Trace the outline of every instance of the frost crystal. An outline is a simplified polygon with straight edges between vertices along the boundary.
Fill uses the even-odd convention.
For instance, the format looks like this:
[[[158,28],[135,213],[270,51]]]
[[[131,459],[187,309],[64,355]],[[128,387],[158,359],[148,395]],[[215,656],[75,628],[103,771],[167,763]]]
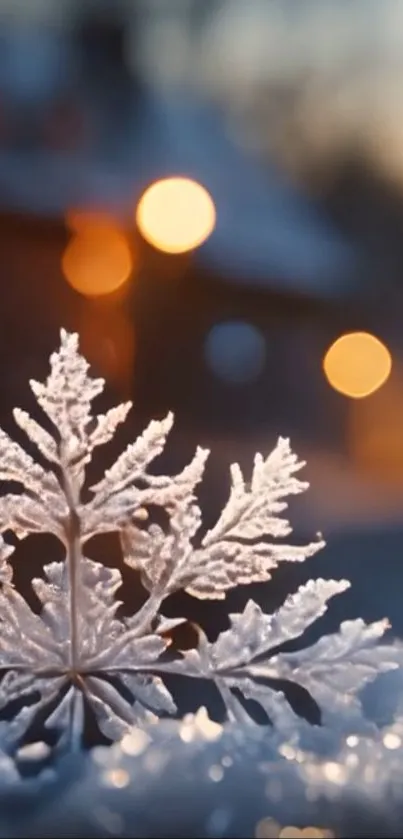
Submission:
[[[51,371],[46,383],[30,382],[37,402],[54,429],[53,435],[18,408],[13,416],[50,466],[45,469],[0,430],[0,480],[18,483],[21,493],[4,495],[0,500],[0,533],[11,529],[19,539],[36,532],[52,532],[65,547],[65,561],[46,564],[43,577],[31,582],[42,608],[36,615],[15,588],[9,558],[13,550],[0,536],[0,667],[3,673],[0,689],[0,709],[15,701],[26,702],[6,727],[8,741],[22,742],[35,719],[59,731],[62,743],[80,743],[85,705],[92,709],[101,732],[113,741],[155,715],[176,713],[175,704],[162,679],[166,673],[212,679],[224,699],[229,719],[249,718],[238,693],[261,703],[273,724],[283,731],[293,725],[295,715],[275,681],[293,681],[305,687],[323,710],[323,722],[334,722],[341,714],[361,712],[357,694],[366,682],[394,664],[378,641],[388,625],[385,621],[366,626],[361,620],[344,622],[337,634],[325,637],[309,648],[296,652],[280,652],[282,644],[299,636],[326,611],[328,599],[348,588],[348,582],[318,579],[303,586],[269,617],[251,600],[241,614],[230,615],[230,627],[211,644],[200,630],[199,647],[169,661],[163,655],[167,645],[166,632],[182,620],[167,620],[160,612],[162,601],[180,588],[199,598],[224,598],[227,590],[237,585],[268,580],[279,562],[302,562],[323,546],[322,540],[298,548],[274,540],[288,536],[292,528],[282,514],[287,506],[283,498],[308,488],[296,475],[302,465],[291,451],[288,440],[280,439],[267,459],[256,455],[250,484],[245,482],[239,465],[232,465],[230,497],[215,526],[200,537],[201,513],[194,493],[203,475],[208,451],[199,448],[190,464],[174,477],[150,475],[149,464],[163,451],[174,417],[170,414],[161,421],[152,421],[140,437],[126,449],[91,491],[91,501],[82,501],[85,471],[95,448],[110,441],[131,407],[129,403],[94,417],[91,403],[104,388],[104,380],[89,378],[87,361],[78,352],[78,335],[61,332],[61,349],[50,358]],[[85,545],[93,535],[109,531],[119,531],[124,562],[138,571],[149,598],[136,614],[126,619],[118,617],[119,602],[115,596],[121,584],[120,570],[106,568],[85,555]],[[149,505],[164,508],[168,524],[165,528],[147,522]]]

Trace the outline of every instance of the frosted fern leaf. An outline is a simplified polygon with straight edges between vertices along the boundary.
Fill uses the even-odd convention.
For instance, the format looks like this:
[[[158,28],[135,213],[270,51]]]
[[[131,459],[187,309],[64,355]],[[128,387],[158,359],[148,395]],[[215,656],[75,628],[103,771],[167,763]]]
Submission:
[[[78,336],[61,331],[61,348],[50,358],[51,370],[46,383],[31,382],[32,391],[55,431],[52,435],[20,408],[13,415],[48,464],[45,469],[0,430],[0,480],[18,483],[21,492],[0,497],[0,534],[12,530],[19,539],[36,532],[52,532],[64,546],[65,561],[46,564],[41,578],[31,582],[41,608],[37,615],[14,587],[10,556],[14,550],[0,536],[0,710],[17,700],[22,707],[4,728],[9,743],[23,741],[35,720],[59,731],[61,743],[80,743],[86,706],[90,708],[103,734],[112,741],[155,715],[176,713],[175,703],[163,681],[165,673],[213,680],[225,702],[229,718],[248,717],[234,690],[261,703],[278,729],[292,726],[295,715],[276,682],[294,681],[305,687],[322,708],[325,722],[334,724],[340,714],[360,714],[358,695],[361,686],[395,664],[386,647],[377,644],[387,626],[386,621],[366,626],[361,620],[345,622],[338,633],[324,638],[303,652],[278,652],[282,644],[299,636],[326,610],[328,599],[348,587],[347,581],[315,580],[300,588],[274,615],[265,615],[252,600],[240,615],[230,615],[230,628],[211,644],[200,630],[199,648],[166,660],[167,632],[184,619],[167,620],[161,612],[162,602],[180,588],[199,598],[224,598],[227,590],[237,585],[268,580],[279,562],[302,562],[323,547],[321,539],[300,548],[275,539],[288,537],[291,527],[283,515],[287,496],[304,491],[308,486],[296,476],[302,465],[282,438],[268,458],[256,455],[250,483],[246,484],[238,464],[231,467],[230,497],[214,528],[204,533],[195,489],[202,479],[208,452],[199,448],[190,464],[174,477],[149,473],[151,462],[163,451],[174,417],[170,414],[161,421],[152,421],[140,437],[127,448],[93,488],[90,502],[82,499],[86,468],[96,447],[110,441],[131,407],[129,402],[96,417],[91,404],[104,387],[103,379],[90,379],[87,363],[78,350]],[[93,535],[116,530],[120,535],[124,563],[138,571],[149,598],[134,616],[121,619],[116,594],[121,584],[121,571],[104,567],[85,555],[86,544]],[[149,505],[163,507],[167,520],[166,528],[147,523]]]

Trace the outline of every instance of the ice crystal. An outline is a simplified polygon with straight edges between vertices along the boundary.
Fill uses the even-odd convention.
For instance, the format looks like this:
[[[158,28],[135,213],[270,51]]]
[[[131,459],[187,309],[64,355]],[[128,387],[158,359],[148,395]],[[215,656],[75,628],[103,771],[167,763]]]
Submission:
[[[238,464],[232,465],[230,497],[214,527],[202,535],[196,488],[202,478],[208,451],[199,448],[190,464],[174,477],[149,473],[149,465],[163,451],[174,416],[151,422],[141,436],[129,446],[91,490],[91,501],[83,501],[85,470],[96,447],[110,441],[131,407],[129,402],[95,417],[92,412],[92,400],[103,391],[104,380],[90,378],[87,363],[78,350],[78,336],[61,331],[61,347],[50,359],[51,370],[46,383],[31,382],[32,392],[54,430],[52,435],[20,408],[14,411],[14,418],[49,465],[42,467],[2,430],[0,434],[0,480],[16,482],[21,492],[0,498],[0,533],[10,530],[20,539],[33,532],[51,532],[65,547],[65,561],[46,564],[42,577],[31,582],[42,608],[37,615],[14,587],[10,556],[13,549],[0,537],[0,666],[3,676],[0,687],[0,708],[5,709],[15,700],[26,702],[7,725],[7,740],[21,743],[36,718],[59,731],[62,742],[80,743],[85,706],[90,706],[102,733],[112,741],[142,725],[152,712],[156,716],[176,713],[174,701],[163,681],[165,673],[212,679],[224,699],[229,719],[249,718],[236,692],[260,702],[272,723],[282,731],[292,727],[295,715],[275,681],[293,681],[305,687],[323,710],[323,722],[334,722],[340,715],[360,713],[358,692],[366,682],[394,664],[378,641],[387,627],[386,620],[367,626],[360,620],[344,622],[338,633],[323,638],[309,648],[296,652],[278,651],[284,643],[299,636],[325,612],[330,598],[348,588],[348,581],[318,580],[306,583],[272,615],[267,615],[251,600],[241,614],[230,615],[230,627],[211,644],[200,630],[199,647],[169,662],[163,655],[167,645],[166,632],[182,620],[166,620],[160,606],[171,593],[181,589],[198,598],[223,598],[232,586],[269,580],[274,569],[283,561],[302,562],[324,545],[320,538],[308,545],[296,547],[277,540],[288,536],[292,529],[283,514],[287,505],[284,499],[308,488],[296,475],[302,466],[282,437],[266,459],[256,454],[250,483],[246,483]],[[124,563],[139,572],[149,598],[131,618],[119,618],[116,593],[121,585],[121,571],[102,566],[84,554],[90,537],[110,530],[119,532]],[[149,505],[160,507],[166,512],[167,526],[148,524]],[[271,687],[261,683],[269,678]]]

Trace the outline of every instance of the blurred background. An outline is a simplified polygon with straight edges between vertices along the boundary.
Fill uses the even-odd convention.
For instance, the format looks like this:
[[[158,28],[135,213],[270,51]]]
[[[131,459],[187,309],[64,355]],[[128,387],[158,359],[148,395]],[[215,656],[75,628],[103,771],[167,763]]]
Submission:
[[[80,332],[82,348],[96,372],[107,380],[106,404],[131,397],[136,410],[116,443],[96,460],[95,471],[103,468],[146,422],[172,408],[178,421],[160,468],[180,469],[199,443],[213,449],[201,495],[208,525],[215,519],[228,491],[228,465],[236,459],[249,471],[255,451],[269,452],[280,433],[308,463],[304,473],[312,489],[291,506],[297,539],[310,539],[321,529],[329,546],[303,568],[281,568],[270,586],[251,593],[263,604],[276,605],[290,588],[309,576],[348,576],[354,586],[332,613],[337,616],[390,617],[397,632],[403,634],[401,602],[403,530],[403,6],[402,0],[168,0],[0,0],[0,252],[2,287],[0,325],[0,422],[11,432],[10,411],[17,404],[35,412],[27,380],[44,376],[61,327]],[[225,623],[222,605],[185,601],[180,608],[215,629]],[[105,539],[93,552],[115,562],[116,543]],[[230,609],[244,601],[250,591],[231,594]],[[125,581],[125,600],[135,599],[132,576]],[[33,565],[17,567],[22,580],[31,576]],[[37,538],[38,564],[45,555]],[[33,542],[19,549],[29,556]]]

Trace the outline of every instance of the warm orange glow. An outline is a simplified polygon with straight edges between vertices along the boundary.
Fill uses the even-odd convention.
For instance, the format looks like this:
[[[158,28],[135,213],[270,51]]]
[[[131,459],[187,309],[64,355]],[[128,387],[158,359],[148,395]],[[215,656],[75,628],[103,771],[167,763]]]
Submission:
[[[362,398],[368,396],[382,386],[390,375],[392,364],[391,356],[387,348],[381,341],[371,334],[363,332],[345,334],[332,344],[325,356],[323,364],[325,374],[331,386],[343,394],[352,398]]]
[[[98,219],[86,217],[86,221],[82,228],[71,239],[62,257],[62,267],[65,278],[75,290],[88,297],[94,297],[112,293],[122,286],[130,277],[133,267],[133,259],[131,249],[124,233],[110,221],[106,217]]]
[[[209,237],[215,227],[216,215],[214,204],[212,199],[204,187],[188,178],[175,177],[158,181],[146,190],[139,202],[136,213],[136,222],[143,237],[156,248],[165,252],[174,254],[183,253],[199,246]]]

